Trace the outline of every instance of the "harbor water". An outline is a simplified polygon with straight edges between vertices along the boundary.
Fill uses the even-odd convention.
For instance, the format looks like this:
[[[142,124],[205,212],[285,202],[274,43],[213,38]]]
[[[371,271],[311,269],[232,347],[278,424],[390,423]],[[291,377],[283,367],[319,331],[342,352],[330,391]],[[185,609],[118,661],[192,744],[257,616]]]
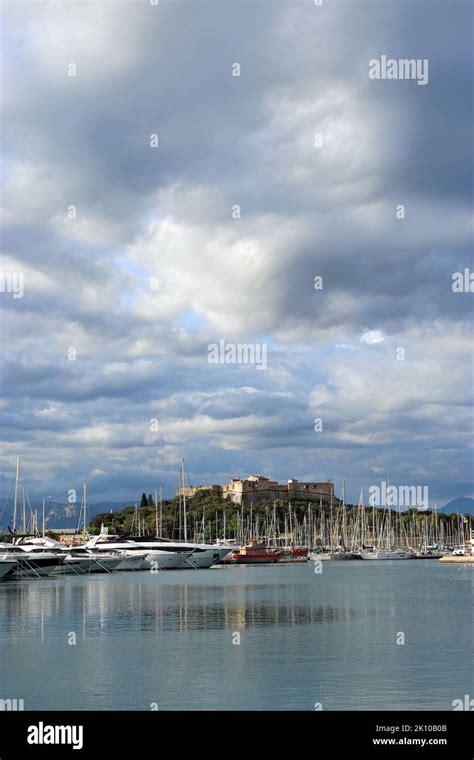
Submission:
[[[470,566],[447,566],[433,560],[412,561],[322,562],[319,569],[312,564],[226,567],[197,571],[145,572],[4,582],[0,586],[0,698],[23,699],[24,709],[43,710],[223,710],[377,710],[451,710],[453,701],[473,693],[472,640],[472,596],[474,572]]]

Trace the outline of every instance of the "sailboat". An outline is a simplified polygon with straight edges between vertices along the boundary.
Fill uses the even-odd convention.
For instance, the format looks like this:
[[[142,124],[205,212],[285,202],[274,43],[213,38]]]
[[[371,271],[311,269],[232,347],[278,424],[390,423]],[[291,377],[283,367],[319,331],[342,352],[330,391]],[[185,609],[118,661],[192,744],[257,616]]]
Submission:
[[[411,552],[400,549],[388,549],[386,550],[376,551],[374,559],[381,560],[401,560],[412,559],[413,555]]]
[[[395,547],[395,540],[392,534],[391,516],[391,508],[388,504],[385,521],[385,533],[383,539],[382,539],[386,546],[375,551],[377,561],[378,560],[408,560],[413,558],[413,552]]]
[[[339,508],[336,517],[336,527],[337,529],[335,538],[337,542],[333,548],[333,543],[331,540],[331,560],[362,560],[361,552],[353,548],[348,550],[347,529],[347,514],[345,500],[345,480],[343,480],[342,495],[342,506],[340,511]],[[341,534],[339,534],[339,513],[341,510]]]

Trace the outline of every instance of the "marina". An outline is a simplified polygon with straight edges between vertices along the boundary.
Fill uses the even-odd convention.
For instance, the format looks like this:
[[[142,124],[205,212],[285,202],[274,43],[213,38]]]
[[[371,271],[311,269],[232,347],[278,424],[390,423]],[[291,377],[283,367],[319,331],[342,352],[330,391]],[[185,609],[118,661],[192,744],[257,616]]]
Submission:
[[[65,546],[51,537],[14,536],[11,543],[0,543],[0,581],[30,580],[48,576],[83,575],[102,573],[149,571],[153,573],[176,570],[204,570],[221,566],[295,564],[312,562],[316,565],[324,559],[335,563],[357,560],[367,563],[371,560],[383,560],[391,563],[403,560],[438,560],[442,563],[474,565],[474,533],[471,529],[469,541],[454,550],[437,552],[432,551],[427,555],[399,549],[374,550],[351,552],[340,550],[335,552],[311,551],[303,546],[268,546],[255,538],[247,545],[239,546],[232,542],[221,541],[215,544],[195,544],[162,539],[148,540],[144,537],[134,537],[126,541],[119,537],[109,537],[107,531],[86,540],[82,545]]]
[[[65,543],[50,529],[46,530],[44,507],[41,530],[37,510],[32,509],[20,471],[19,456],[12,488],[12,504],[5,503],[3,512],[6,523],[0,544],[0,581],[35,579],[52,575],[92,575],[98,573],[188,570],[207,570],[219,565],[272,565],[327,561],[371,561],[438,560],[444,563],[472,564],[474,555],[474,530],[469,516],[457,514],[454,518],[442,519],[436,511],[395,510],[390,507],[366,507],[362,488],[357,505],[346,505],[344,480],[341,500],[335,496],[332,483],[326,484],[325,503],[321,492],[319,505],[308,501],[260,503],[245,510],[243,496],[239,506],[234,505],[235,494],[230,496],[232,524],[227,523],[229,497],[213,496],[216,507],[215,520],[206,524],[205,500],[213,489],[192,489],[185,484],[185,459],[181,460],[177,498],[167,502],[165,512],[173,521],[172,534],[176,532],[175,524],[178,517],[177,536],[162,536],[164,509],[162,490],[152,503],[153,513],[148,512],[148,499],[141,509],[135,503],[128,531],[111,532],[115,517],[103,516],[111,524],[88,522],[87,484],[83,484],[77,527]],[[238,483],[267,488],[268,479],[260,475]],[[195,499],[203,503],[202,521],[196,519]],[[291,479],[291,490],[302,485]],[[188,511],[191,503],[193,514]]]
[[[0,655],[3,682],[24,701],[25,710],[425,710],[446,710],[468,689],[472,679],[468,664],[472,633],[470,615],[458,613],[467,610],[472,600],[474,540],[470,517],[368,507],[361,492],[358,505],[346,504],[344,483],[340,500],[331,485],[317,504],[310,500],[230,502],[203,488],[188,496],[181,460],[179,494],[173,499],[142,497],[142,504],[90,518],[87,485],[83,485],[76,528],[64,534],[49,527],[30,503],[18,464],[0,544]],[[51,689],[50,670],[62,674]],[[35,662],[35,680],[30,678],[31,662]],[[250,483],[266,483],[258,476]]]

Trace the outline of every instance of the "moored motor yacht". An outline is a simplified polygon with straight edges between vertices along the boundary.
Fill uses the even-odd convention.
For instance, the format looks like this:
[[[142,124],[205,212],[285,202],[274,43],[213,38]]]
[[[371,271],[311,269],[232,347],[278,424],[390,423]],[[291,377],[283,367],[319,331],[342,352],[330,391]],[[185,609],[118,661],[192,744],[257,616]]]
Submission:
[[[188,547],[179,549],[171,547],[167,543],[163,549],[160,543],[143,538],[135,540],[114,540],[105,534],[101,534],[90,539],[85,546],[99,553],[106,552],[116,552],[120,554],[124,563],[138,557],[140,561],[141,569],[179,569],[194,567],[192,560],[193,550]]]
[[[156,551],[173,552],[183,553],[187,555],[184,567],[192,567],[196,569],[208,569],[229,553],[232,549],[216,544],[195,543],[187,542],[176,542],[161,538],[154,540],[148,538],[144,541],[144,537],[131,537],[131,541],[136,541]],[[148,560],[151,560],[149,555]]]
[[[17,545],[6,543],[0,543],[0,553],[6,559],[15,563],[6,577],[25,578],[43,577],[49,575],[59,566],[63,564],[63,558],[53,551],[37,550],[26,551],[23,547]]]
[[[90,551],[76,550],[75,548],[70,551],[64,550],[63,566],[54,572],[54,574],[62,573],[66,572],[79,574],[108,573],[115,571],[122,561],[121,557],[112,553],[98,553]]]
[[[97,552],[85,545],[79,545],[65,546],[54,539],[48,538],[34,538],[24,542],[20,545],[25,551],[36,555],[42,552],[50,552],[61,558],[61,565],[54,570],[54,574],[74,573],[79,574],[110,572],[119,569],[123,562],[124,558],[120,552]],[[143,564],[143,556],[138,560]]]
[[[194,543],[181,541],[177,542],[159,537],[155,538],[147,536],[129,536],[116,540],[106,534],[102,534],[91,539],[87,545],[99,550],[103,547],[114,551],[116,547],[128,551],[139,551],[144,549],[148,550],[147,561],[150,565],[155,564],[161,569],[182,569],[189,568],[202,569],[209,568],[229,553],[232,548],[214,544]]]
[[[39,550],[39,549],[53,551],[64,557],[64,565],[56,570],[54,574],[74,572],[78,573],[122,571],[129,571],[142,569],[146,568],[146,550],[134,552],[127,551],[115,545],[110,548],[114,551],[109,551],[107,547],[100,546],[101,551],[99,557],[94,555],[95,546],[93,541],[83,544],[75,544],[71,546],[65,546],[58,541],[49,537],[36,537],[23,539],[22,546],[26,551]]]
[[[97,555],[92,551],[82,546],[67,547],[55,540],[48,537],[23,537],[18,539],[15,545],[29,557],[36,558],[50,556],[56,559],[56,566],[50,570],[53,575],[72,573],[79,574],[100,573],[111,572],[116,569],[123,559],[117,554],[103,554]]]

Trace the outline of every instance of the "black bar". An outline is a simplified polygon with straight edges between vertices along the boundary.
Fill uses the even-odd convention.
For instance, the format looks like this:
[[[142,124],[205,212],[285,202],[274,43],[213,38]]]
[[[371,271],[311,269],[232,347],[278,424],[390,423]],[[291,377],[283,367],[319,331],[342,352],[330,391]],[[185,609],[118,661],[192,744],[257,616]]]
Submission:
[[[229,712],[168,711],[130,712],[49,711],[45,712],[0,712],[0,760],[17,760],[24,757],[97,757],[105,751],[107,758],[124,758],[126,753],[132,753],[130,760],[141,760],[141,754],[163,758],[167,752],[182,758],[189,752],[230,755],[241,754],[294,753],[297,758],[303,752],[311,758],[320,758],[322,751],[335,758],[363,754],[372,757],[394,757],[402,753],[405,757],[448,758],[452,760],[473,760],[473,716],[469,711],[449,712],[432,711],[412,712],[345,712],[340,711],[314,712]],[[48,744],[49,738],[69,740],[69,744]],[[44,740],[42,744],[28,743],[28,737],[32,740]],[[63,734],[55,728],[66,727]]]

